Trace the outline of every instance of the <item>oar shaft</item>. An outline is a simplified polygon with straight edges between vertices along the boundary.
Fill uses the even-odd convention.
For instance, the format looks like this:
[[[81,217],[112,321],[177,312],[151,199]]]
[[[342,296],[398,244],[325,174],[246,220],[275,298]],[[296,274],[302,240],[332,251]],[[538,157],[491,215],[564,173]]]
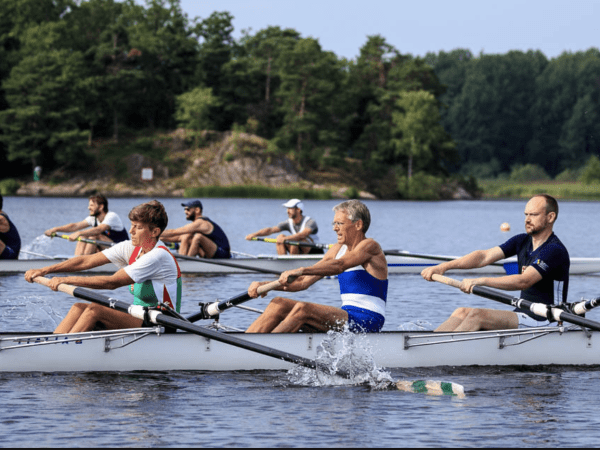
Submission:
[[[387,256],[397,256],[414,258],[419,259],[426,259],[434,261],[440,261],[445,262],[454,261],[456,258],[449,257],[437,255],[422,254],[412,253],[405,251],[391,250],[387,250],[383,252]],[[499,263],[492,263],[491,266],[503,267],[503,264]]]
[[[582,315],[594,308],[600,305],[600,297],[594,299],[582,301],[573,305],[572,309],[575,314]]]
[[[201,262],[209,264],[217,265],[235,268],[262,273],[272,274],[276,275],[280,275],[281,272],[271,269],[262,268],[235,263],[231,262],[221,259],[211,259],[194,257],[178,254],[173,255],[178,259],[189,261]]]
[[[144,320],[147,311],[147,318],[153,323],[182,330],[220,342],[257,353],[307,367],[316,370],[316,361],[268,347],[203,327],[175,318],[166,315],[156,310],[146,311],[143,306],[133,305],[114,299],[84,288],[62,284],[58,286],[58,290],[75,297],[93,302],[131,315],[139,319]],[[34,281],[49,287],[49,279],[42,277],[36,277]],[[341,376],[349,377],[348,373],[337,373]]]
[[[536,315],[557,321],[563,321],[584,327],[600,331],[600,323],[567,312],[559,308],[555,307],[548,308],[548,305],[514,297],[483,286],[474,286],[472,290],[473,294],[486,298],[511,306],[522,309],[528,310]],[[433,280],[455,287],[460,288],[460,283],[458,280],[435,274],[432,277]]]
[[[199,320],[209,319],[218,315],[226,310],[246,302],[253,299],[251,298],[247,291],[230,298],[230,299],[203,305],[201,311],[188,317],[187,320],[193,323]],[[257,290],[259,295],[263,294],[277,288],[282,285],[277,280],[261,286]]]
[[[326,244],[312,243],[296,241],[285,241],[284,243],[288,245],[303,247],[314,248],[325,249],[329,249],[332,244]],[[251,239],[255,241],[260,241],[270,243],[277,243],[277,239],[271,238],[256,237]]]

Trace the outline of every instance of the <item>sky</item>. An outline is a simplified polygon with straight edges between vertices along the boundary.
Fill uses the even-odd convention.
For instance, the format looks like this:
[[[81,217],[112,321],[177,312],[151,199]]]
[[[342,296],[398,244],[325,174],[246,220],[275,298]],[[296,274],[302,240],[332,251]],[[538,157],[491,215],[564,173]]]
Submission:
[[[423,56],[428,52],[450,51],[457,48],[466,48],[477,54],[504,54],[511,50],[539,50],[549,58],[555,58],[565,51],[577,52],[600,46],[600,0],[363,0],[305,0],[292,2],[288,0],[181,0],[181,8],[191,19],[195,17],[206,18],[215,11],[233,14],[234,38],[240,39],[242,29],[251,29],[253,33],[270,26],[295,29],[304,37],[313,37],[319,41],[323,50],[334,52],[339,57],[355,59],[369,35],[379,34],[402,53]]]

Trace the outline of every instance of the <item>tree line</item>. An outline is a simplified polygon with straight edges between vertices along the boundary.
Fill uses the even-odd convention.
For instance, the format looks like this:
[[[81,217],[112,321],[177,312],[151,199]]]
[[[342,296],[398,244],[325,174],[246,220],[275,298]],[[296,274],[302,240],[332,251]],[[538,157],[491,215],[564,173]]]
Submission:
[[[505,55],[473,55],[467,50],[432,53],[423,58],[401,53],[381,35],[368,36],[354,61],[323,50],[317,39],[303,37],[298,31],[274,26],[254,32],[246,29],[239,40],[233,38],[232,14],[218,11],[208,17],[191,19],[182,11],[178,0],[147,0],[144,6],[129,0],[0,0],[0,177],[30,173],[32,166],[86,168],[89,160],[87,149],[97,138],[118,142],[129,133],[178,128],[247,131],[269,139],[269,151],[290,154],[304,169],[344,164],[350,157],[376,176],[390,178],[402,196],[414,178],[426,185],[454,174],[495,176],[518,164],[537,163],[553,176],[565,170],[580,167],[590,155],[598,152],[600,56],[596,49],[548,60],[541,52],[510,52]]]

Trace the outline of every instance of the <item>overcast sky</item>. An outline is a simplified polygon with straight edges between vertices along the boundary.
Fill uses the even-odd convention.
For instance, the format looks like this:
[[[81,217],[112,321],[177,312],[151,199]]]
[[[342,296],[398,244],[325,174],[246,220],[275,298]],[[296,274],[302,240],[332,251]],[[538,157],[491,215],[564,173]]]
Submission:
[[[511,50],[540,50],[549,58],[557,57],[564,51],[574,52],[600,46],[600,0],[396,0],[305,0],[299,1],[277,0],[181,0],[182,9],[191,19],[195,17],[206,18],[215,11],[229,11],[234,17],[234,38],[239,39],[242,30],[250,28],[255,32],[271,25],[295,29],[304,37],[312,37],[318,39],[323,49],[334,52],[337,56],[352,59],[357,56],[368,35],[380,34],[401,52],[421,56],[428,52],[449,51],[456,48],[468,48],[474,53],[505,53]]]

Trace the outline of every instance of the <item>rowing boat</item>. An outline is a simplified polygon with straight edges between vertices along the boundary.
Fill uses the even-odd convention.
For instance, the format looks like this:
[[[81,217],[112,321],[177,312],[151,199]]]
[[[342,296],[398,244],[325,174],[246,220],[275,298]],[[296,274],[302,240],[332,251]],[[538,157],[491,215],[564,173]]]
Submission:
[[[54,335],[50,333],[0,333],[0,372],[75,372],[106,371],[211,371],[288,370],[294,364],[185,332],[167,333],[160,327],[93,332],[66,335]],[[379,368],[424,368],[440,366],[464,367],[469,366],[539,366],[556,365],[583,366],[600,364],[600,333],[573,327],[553,327],[477,332],[436,333],[429,331],[403,331],[361,335],[342,335],[343,346],[351,339],[356,350],[371,356]],[[241,337],[248,341],[295,354],[305,358],[315,359],[319,348],[329,335],[321,333],[265,334],[244,334],[236,332],[225,332],[227,336]]]
[[[259,255],[255,257],[240,257],[222,261],[230,261],[249,268],[231,267],[214,264],[209,264],[200,260],[178,260],[182,273],[190,274],[224,274],[253,272],[255,268],[280,272],[314,264],[323,257],[319,255]],[[441,261],[457,258],[453,256],[431,255],[422,255],[416,256],[408,253],[404,255],[396,254],[386,256],[388,264],[388,270],[390,274],[419,274],[424,268],[439,264]],[[34,259],[0,260],[0,274],[23,273],[31,269],[37,269],[64,261],[67,258],[58,258],[54,259]],[[499,261],[497,264],[478,269],[449,271],[449,273],[469,273],[498,275],[516,273],[517,262],[513,258]],[[600,272],[600,258],[579,258],[571,258],[570,274],[577,275],[596,273]],[[117,271],[117,267],[111,264],[94,269],[90,272],[103,273],[113,273]]]

